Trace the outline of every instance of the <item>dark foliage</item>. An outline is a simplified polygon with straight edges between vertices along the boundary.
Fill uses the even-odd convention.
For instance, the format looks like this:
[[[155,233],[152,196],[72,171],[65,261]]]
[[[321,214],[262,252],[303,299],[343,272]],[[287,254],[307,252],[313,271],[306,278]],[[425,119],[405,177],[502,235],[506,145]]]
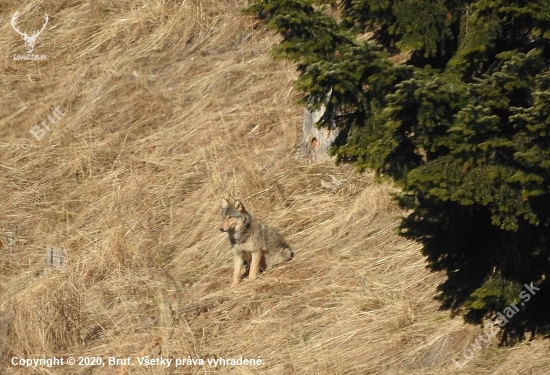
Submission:
[[[412,211],[401,223],[401,234],[420,242],[431,270],[446,271],[447,279],[440,287],[442,307],[464,315],[467,321],[479,323],[506,308],[509,304],[522,302],[518,296],[526,283],[541,288],[504,327],[503,341],[514,342],[528,331],[533,334],[547,332],[550,320],[550,289],[547,284],[550,267],[550,120],[550,2],[546,0],[344,0],[340,1],[286,0],[255,1],[249,10],[283,37],[273,51],[275,57],[296,61],[300,74],[296,84],[304,93],[304,103],[312,109],[325,105],[327,110],[318,125],[336,124],[343,128],[342,136],[332,150],[338,161],[352,163],[362,170],[373,169],[381,176],[390,176],[402,189],[403,193],[395,197],[401,206]]]

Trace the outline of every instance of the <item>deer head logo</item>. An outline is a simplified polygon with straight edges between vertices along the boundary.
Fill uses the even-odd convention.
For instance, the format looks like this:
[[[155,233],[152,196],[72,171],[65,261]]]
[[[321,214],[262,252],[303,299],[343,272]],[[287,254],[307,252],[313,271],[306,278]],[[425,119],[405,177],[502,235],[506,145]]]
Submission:
[[[35,30],[31,36],[27,35],[26,32],[20,32],[17,28],[15,24],[19,13],[15,12],[12,18],[11,24],[13,28],[24,40],[27,48],[27,52],[30,54],[33,52],[35,45],[36,40],[40,34],[45,28],[48,22],[48,16],[49,15],[45,14],[45,21],[43,25],[41,30]]]

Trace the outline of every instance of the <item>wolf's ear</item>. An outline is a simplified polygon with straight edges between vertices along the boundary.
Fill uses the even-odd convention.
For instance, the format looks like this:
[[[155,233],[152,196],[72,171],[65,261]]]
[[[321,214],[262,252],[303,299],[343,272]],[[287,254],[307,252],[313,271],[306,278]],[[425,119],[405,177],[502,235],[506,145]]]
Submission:
[[[238,200],[236,200],[234,204],[234,207],[240,212],[247,212],[243,204]]]
[[[229,207],[230,204],[229,203],[225,198],[222,198],[221,203],[222,208],[224,208],[224,209],[228,207]]]

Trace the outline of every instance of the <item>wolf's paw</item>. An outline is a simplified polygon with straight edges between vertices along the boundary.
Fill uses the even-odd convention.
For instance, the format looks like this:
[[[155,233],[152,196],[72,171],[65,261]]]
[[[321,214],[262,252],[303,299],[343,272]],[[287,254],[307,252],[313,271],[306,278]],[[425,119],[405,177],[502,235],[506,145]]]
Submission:
[[[293,259],[295,254],[294,253],[290,248],[287,248],[286,251],[286,260],[288,261]]]

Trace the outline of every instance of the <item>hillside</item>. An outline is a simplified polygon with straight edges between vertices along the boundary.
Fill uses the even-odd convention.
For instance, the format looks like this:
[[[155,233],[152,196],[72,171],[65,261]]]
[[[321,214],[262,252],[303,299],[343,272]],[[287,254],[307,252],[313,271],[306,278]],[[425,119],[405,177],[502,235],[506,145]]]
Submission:
[[[481,332],[480,327],[466,326],[460,317],[451,318],[433,298],[444,275],[428,272],[418,245],[398,237],[394,230],[402,214],[391,201],[392,186],[376,183],[372,175],[328,162],[312,163],[297,157],[303,109],[295,103],[300,94],[291,85],[297,74],[291,64],[273,60],[268,53],[277,38],[240,12],[247,1],[198,0],[180,1],[28,1],[25,6],[11,0],[0,3],[3,60],[0,117],[0,374],[321,374],[545,374],[550,366],[548,342],[540,339],[511,348],[498,348],[496,338],[488,348],[477,351],[461,372],[451,360],[464,361],[462,353]],[[259,279],[230,289],[233,261],[227,235],[219,231],[221,197],[242,200],[253,215],[280,229],[295,251],[294,260],[267,271]],[[13,358],[36,358],[101,357],[106,366],[14,366]],[[42,61],[14,60],[13,55],[25,54],[25,43],[10,24],[14,11],[19,11],[18,25],[29,34],[42,26],[44,12],[50,16],[47,26],[37,38],[33,54],[48,56]],[[138,365],[137,357],[195,359],[195,364],[169,367]],[[46,248],[51,246],[65,249],[68,260],[62,268],[46,267]],[[211,365],[205,361],[220,358],[261,359],[261,366]],[[37,140],[29,131],[53,116],[58,106],[56,123]],[[120,359],[117,365],[108,365],[108,357]]]

